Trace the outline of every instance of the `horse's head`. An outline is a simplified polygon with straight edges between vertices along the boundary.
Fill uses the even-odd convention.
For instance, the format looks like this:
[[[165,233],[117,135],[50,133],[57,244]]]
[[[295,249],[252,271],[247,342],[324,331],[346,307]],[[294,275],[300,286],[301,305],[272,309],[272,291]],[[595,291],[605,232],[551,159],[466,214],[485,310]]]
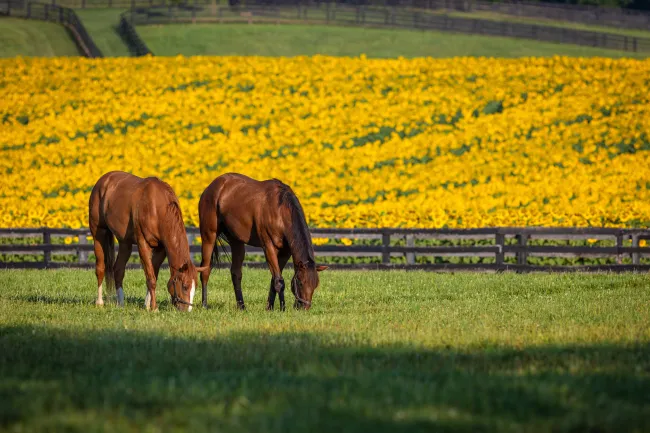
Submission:
[[[311,307],[313,293],[319,284],[319,278],[318,273],[328,268],[327,266],[316,265],[313,261],[309,261],[306,263],[302,262],[298,262],[294,264],[295,273],[292,279],[291,286],[292,291],[296,299],[294,306],[296,309],[303,308],[307,310]]]
[[[197,267],[190,261],[183,264],[178,270],[170,266],[171,275],[167,285],[171,298],[172,303],[179,311],[191,311],[193,306],[193,300],[196,289],[197,273],[206,269],[203,267]]]

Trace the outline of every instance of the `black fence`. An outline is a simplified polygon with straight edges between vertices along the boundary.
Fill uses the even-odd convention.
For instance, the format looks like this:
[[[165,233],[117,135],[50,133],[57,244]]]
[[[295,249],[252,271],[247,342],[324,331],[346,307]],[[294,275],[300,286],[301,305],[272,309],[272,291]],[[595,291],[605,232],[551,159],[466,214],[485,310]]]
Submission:
[[[118,26],[118,30],[122,39],[128,47],[132,55],[136,56],[153,55],[151,51],[140,37],[131,23],[130,19],[125,16],[130,16],[131,12],[125,12],[120,17],[120,22]]]
[[[403,8],[411,8],[435,10],[445,10],[461,12],[487,12],[511,16],[566,21],[592,25],[597,25],[641,29],[650,29],[650,12],[619,8],[526,1],[515,0],[495,2],[480,0],[339,0],[330,2],[310,0],[176,0],[51,0],[51,4],[75,8],[125,8],[179,5],[179,3],[192,4],[214,4],[218,6],[233,5],[253,6],[257,5],[274,6],[281,6],[302,4],[308,6],[319,5],[323,3],[336,3],[353,5],[397,6]]]
[[[15,1],[3,2],[0,0],[0,13],[5,15],[23,18],[48,21],[58,23],[64,26],[71,34],[81,54],[89,58],[103,57],[102,53],[97,47],[76,14],[73,9],[46,3],[37,3],[26,1]]]
[[[269,6],[225,7],[189,5],[147,8],[136,8],[124,15],[132,25],[210,22],[280,23],[285,22],[296,22],[385,27],[431,30],[532,39],[545,42],[564,43],[634,52],[650,52],[650,38],[645,38],[540,25],[483,19],[465,18],[396,7],[355,6],[333,3],[322,3],[314,6],[301,5],[277,7]]]
[[[423,230],[413,229],[312,229],[317,260],[329,263],[333,269],[417,269],[437,271],[461,270],[498,272],[503,271],[527,272],[538,271],[562,272],[575,271],[591,272],[596,271],[650,271],[650,248],[646,247],[646,240],[650,238],[650,230],[634,230],[599,228],[483,228],[462,230],[446,229]],[[89,230],[45,229],[0,229],[0,268],[88,268],[94,266],[91,256],[93,248]],[[261,249],[247,246],[247,266],[266,267]],[[187,228],[187,234],[195,261],[199,262],[201,247],[195,240],[200,237],[197,228]],[[553,258],[544,264],[539,264],[540,258]],[[319,244],[318,240],[327,239],[327,244]],[[129,267],[138,267],[138,263],[131,263]],[[229,247],[225,246],[224,251],[229,254]],[[570,260],[573,264],[562,263]]]

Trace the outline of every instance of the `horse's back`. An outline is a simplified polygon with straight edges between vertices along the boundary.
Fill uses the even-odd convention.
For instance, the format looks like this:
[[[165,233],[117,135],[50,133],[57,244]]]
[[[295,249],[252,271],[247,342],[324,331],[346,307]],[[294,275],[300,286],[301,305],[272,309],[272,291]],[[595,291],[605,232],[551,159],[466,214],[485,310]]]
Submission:
[[[155,217],[160,206],[169,204],[170,200],[179,202],[168,184],[155,177],[143,178],[123,171],[113,171],[105,174],[98,180],[91,193],[89,208],[89,218],[91,226],[108,228],[112,232],[121,240],[131,237],[134,218],[140,219],[144,217]]]
[[[223,231],[240,240],[251,245],[259,246],[258,232],[280,232],[283,228],[283,224],[278,197],[281,182],[275,179],[259,181],[238,173],[226,173],[216,178],[206,189],[200,198],[199,211],[201,224],[205,229]]]

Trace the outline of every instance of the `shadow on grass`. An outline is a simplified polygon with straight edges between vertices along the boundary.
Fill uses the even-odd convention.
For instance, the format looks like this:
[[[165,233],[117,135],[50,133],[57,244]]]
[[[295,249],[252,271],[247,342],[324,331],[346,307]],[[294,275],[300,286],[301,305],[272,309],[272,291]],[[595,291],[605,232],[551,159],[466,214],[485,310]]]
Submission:
[[[448,349],[424,350],[404,345],[367,346],[349,343],[339,334],[269,333],[235,333],[206,340],[127,331],[71,331],[41,327],[24,326],[0,328],[0,417],[3,428],[32,431],[123,431],[127,430],[258,431],[428,431],[627,431],[647,429],[650,416],[650,346],[584,346],[477,349],[465,352]]]

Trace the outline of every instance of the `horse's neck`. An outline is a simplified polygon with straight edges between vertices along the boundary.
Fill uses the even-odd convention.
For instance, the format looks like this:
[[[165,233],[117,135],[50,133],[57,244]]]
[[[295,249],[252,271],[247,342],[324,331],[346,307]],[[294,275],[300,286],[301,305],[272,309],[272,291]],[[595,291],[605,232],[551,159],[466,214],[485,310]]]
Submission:
[[[289,247],[294,263],[301,262],[306,263],[313,258],[314,255],[312,246],[310,240],[310,233],[305,221],[295,216],[292,220],[292,226],[296,226],[297,230],[292,229],[288,231],[285,236],[289,242]],[[307,239],[303,239],[306,235]],[[306,234],[303,237],[302,233]]]
[[[170,266],[176,269],[180,268],[184,264],[190,259],[189,252],[189,245],[185,233],[177,233],[174,231],[167,229],[163,234],[163,244],[165,247],[167,257]]]

